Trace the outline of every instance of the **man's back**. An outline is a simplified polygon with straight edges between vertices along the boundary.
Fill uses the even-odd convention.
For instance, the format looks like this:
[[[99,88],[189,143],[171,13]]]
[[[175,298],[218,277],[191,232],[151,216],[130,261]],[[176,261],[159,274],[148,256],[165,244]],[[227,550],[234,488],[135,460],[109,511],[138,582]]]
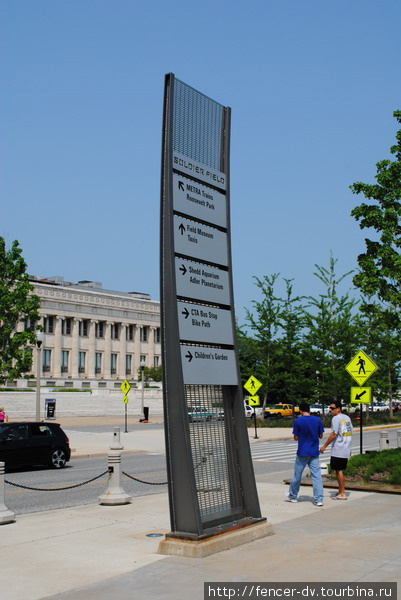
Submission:
[[[298,445],[297,456],[315,456],[319,455],[319,437],[323,434],[324,429],[320,418],[313,415],[303,415],[294,422],[293,432],[298,438]]]

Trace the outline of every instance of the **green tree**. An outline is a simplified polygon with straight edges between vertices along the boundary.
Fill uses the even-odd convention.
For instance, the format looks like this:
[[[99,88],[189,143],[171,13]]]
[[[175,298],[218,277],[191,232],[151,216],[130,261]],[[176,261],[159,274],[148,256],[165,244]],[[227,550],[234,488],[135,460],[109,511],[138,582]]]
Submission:
[[[7,250],[5,240],[0,236],[0,370],[0,383],[13,380],[24,375],[30,371],[32,363],[32,346],[36,341],[36,324],[39,319],[38,311],[40,303],[39,297],[33,294],[33,287],[30,283],[26,271],[27,265],[22,256],[22,251],[17,240],[12,243],[11,249]],[[27,325],[23,331],[16,331],[18,322],[23,322]]]
[[[354,278],[354,283],[364,295],[360,310],[368,319],[372,344],[367,340],[371,352],[375,358],[381,371],[375,379],[378,384],[376,395],[383,395],[390,400],[390,412],[392,416],[392,398],[397,387],[400,365],[401,291],[401,129],[396,134],[397,143],[389,149],[395,160],[383,160],[377,163],[376,184],[354,183],[350,188],[354,194],[362,194],[372,202],[368,204],[364,202],[352,210],[351,215],[359,222],[360,228],[373,230],[375,239],[365,239],[366,251],[358,256],[359,271]],[[392,114],[401,125],[401,110]]]
[[[362,194],[373,203],[368,204],[363,203],[353,209],[351,214],[359,223],[361,229],[369,228],[375,231],[379,239],[365,239],[366,251],[358,256],[359,271],[354,278],[354,283],[366,296],[373,297],[377,295],[379,299],[401,310],[401,160],[401,129],[396,133],[397,143],[390,148],[390,152],[395,156],[395,161],[383,160],[377,163],[376,184],[355,183],[349,187],[354,194]],[[401,125],[401,111],[396,111],[393,115]]]
[[[275,291],[275,287],[279,274],[276,273],[270,276],[265,276],[261,279],[254,277],[257,286],[262,293],[262,297],[261,301],[252,301],[255,313],[248,310],[246,312],[246,320],[254,334],[260,350],[260,363],[258,372],[260,376],[254,375],[263,383],[263,387],[260,391],[264,396],[263,407],[267,405],[268,398],[273,400],[277,391],[278,378],[278,373],[276,355],[278,344],[278,334],[280,326],[280,300]]]
[[[351,271],[339,277],[336,274],[335,266],[338,261],[331,254],[328,269],[315,264],[317,270],[314,274],[324,285],[327,290],[317,298],[309,297],[308,311],[306,315],[307,329],[304,340],[309,351],[309,356],[313,356],[316,361],[315,372],[318,378],[318,385],[322,400],[326,403],[333,399],[349,398],[349,377],[346,373],[345,366],[357,348],[360,341],[359,330],[359,318],[355,310],[358,301],[351,298],[349,293],[340,296],[337,291],[338,285],[348,276],[352,273]]]
[[[144,373],[143,371],[144,381],[146,384],[150,381],[158,382],[162,381],[163,375],[162,366],[158,366],[156,367],[144,367]],[[143,368],[139,367],[137,373],[138,381],[142,381],[142,369]]]

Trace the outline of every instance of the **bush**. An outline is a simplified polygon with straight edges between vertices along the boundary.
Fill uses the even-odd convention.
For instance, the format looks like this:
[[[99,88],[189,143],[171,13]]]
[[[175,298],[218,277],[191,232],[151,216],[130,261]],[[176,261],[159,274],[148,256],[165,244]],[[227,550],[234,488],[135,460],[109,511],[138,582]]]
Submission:
[[[369,481],[377,473],[390,473],[382,480],[394,484],[401,484],[401,448],[396,448],[375,452],[370,452],[366,454],[352,456],[348,462],[346,473],[350,476],[361,476],[365,481]]]

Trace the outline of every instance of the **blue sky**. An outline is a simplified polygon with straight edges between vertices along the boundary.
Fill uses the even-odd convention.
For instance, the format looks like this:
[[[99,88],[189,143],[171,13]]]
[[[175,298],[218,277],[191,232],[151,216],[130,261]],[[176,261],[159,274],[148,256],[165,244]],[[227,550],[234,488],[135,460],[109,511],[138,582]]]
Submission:
[[[356,256],[363,251],[365,234],[348,214],[359,200],[348,188],[355,181],[374,182],[375,162],[387,157],[398,127],[392,111],[401,108],[401,5],[399,0],[340,0],[330,3],[322,0],[172,1],[100,0],[15,0],[0,4],[0,95],[1,127],[0,152],[1,234],[9,242],[19,239],[31,273],[40,276],[63,275],[67,281],[97,280],[109,289],[147,292],[159,300],[159,220],[161,129],[164,74],[169,72],[232,110],[231,181],[231,220],[235,303],[240,321],[257,293],[252,277],[278,272],[294,281],[294,293],[311,296],[323,290],[313,273],[315,263],[327,265],[331,249],[338,260],[339,274],[356,267]]]

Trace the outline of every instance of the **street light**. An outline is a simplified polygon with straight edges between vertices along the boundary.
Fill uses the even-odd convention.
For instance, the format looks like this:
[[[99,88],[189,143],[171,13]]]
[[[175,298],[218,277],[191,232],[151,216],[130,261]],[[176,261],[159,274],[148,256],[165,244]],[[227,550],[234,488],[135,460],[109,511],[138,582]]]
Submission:
[[[36,346],[37,350],[36,355],[37,366],[36,379],[36,421],[40,421],[40,389],[41,367],[41,347],[44,340],[44,332],[40,331],[36,333]]]
[[[146,362],[145,356],[141,356],[140,360],[141,374],[142,389],[141,392],[141,412],[143,420],[145,418],[144,413],[144,370]]]

